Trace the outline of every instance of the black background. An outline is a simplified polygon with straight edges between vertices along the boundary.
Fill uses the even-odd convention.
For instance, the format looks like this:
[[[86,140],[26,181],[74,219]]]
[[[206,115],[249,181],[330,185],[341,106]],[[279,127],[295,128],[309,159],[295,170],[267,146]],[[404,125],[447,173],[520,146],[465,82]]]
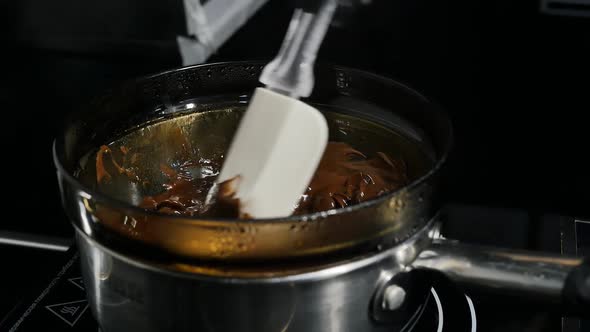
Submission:
[[[587,114],[590,104],[588,97],[590,20],[541,15],[537,1],[481,1],[375,0],[372,5],[358,11],[345,26],[330,31],[317,61],[358,67],[399,79],[437,101],[451,114],[456,129],[456,145],[446,174],[448,201],[491,206],[517,207],[542,212],[552,212],[570,215],[589,215],[587,188],[590,184],[587,168]],[[4,18],[3,73],[0,77],[0,103],[3,107],[2,165],[5,193],[4,206],[17,213],[17,217],[2,220],[0,228],[65,235],[72,232],[61,211],[51,156],[51,143],[67,112],[80,110],[87,100],[125,79],[180,66],[180,58],[176,51],[175,36],[186,31],[181,1],[88,1],[58,0],[52,2],[24,0],[3,2],[0,9]],[[270,59],[277,51],[292,10],[287,1],[272,0],[210,60]]]

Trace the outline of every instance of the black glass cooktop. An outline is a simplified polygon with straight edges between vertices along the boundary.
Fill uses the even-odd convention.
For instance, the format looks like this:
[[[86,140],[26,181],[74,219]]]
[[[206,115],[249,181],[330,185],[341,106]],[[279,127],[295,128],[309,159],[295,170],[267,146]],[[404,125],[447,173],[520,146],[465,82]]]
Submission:
[[[79,259],[77,251],[73,248],[64,255],[67,259],[61,268],[45,286],[16,308],[4,320],[0,326],[1,331],[27,332],[38,331],[42,329],[48,331],[99,331],[98,325],[91,314],[88,301],[85,296],[84,285],[79,269]],[[450,332],[475,331],[477,322],[472,300],[455,287],[440,282],[434,285],[425,303],[409,321],[406,325],[406,332],[418,332],[435,331]]]
[[[497,332],[501,331],[582,332],[590,331],[590,321],[565,318],[550,311],[539,310],[535,305],[525,305],[513,299],[500,298],[491,294],[466,294],[458,288],[445,284],[435,283],[420,315],[408,325],[408,331],[470,331]],[[588,255],[590,251],[590,222],[557,216],[534,216],[521,210],[487,209],[462,206],[446,208],[443,232],[446,236],[466,242],[550,251],[561,251],[566,254]],[[22,292],[22,301],[0,322],[0,331],[26,332],[31,331],[98,331],[98,326],[91,313],[80,274],[76,249],[72,248],[67,252],[59,254],[60,259],[53,259],[50,264],[45,264],[38,274],[47,276],[44,281],[29,285]]]

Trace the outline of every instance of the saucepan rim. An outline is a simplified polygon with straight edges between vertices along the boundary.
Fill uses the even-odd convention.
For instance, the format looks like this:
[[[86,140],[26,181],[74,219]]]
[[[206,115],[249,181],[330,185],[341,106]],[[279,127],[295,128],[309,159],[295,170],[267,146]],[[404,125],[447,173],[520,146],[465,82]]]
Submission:
[[[63,147],[65,143],[62,135],[58,136],[53,143],[53,160],[58,173],[77,190],[83,193],[96,202],[115,208],[135,213],[164,218],[169,222],[177,222],[183,224],[191,224],[205,221],[222,223],[238,221],[242,222],[267,224],[272,223],[292,222],[323,219],[335,215],[341,215],[375,206],[396,196],[401,192],[410,191],[419,186],[437,173],[446,161],[453,142],[453,128],[449,117],[444,110],[415,90],[395,80],[377,74],[362,70],[335,65],[323,65],[336,70],[363,76],[371,80],[398,87],[418,98],[422,99],[432,110],[440,113],[441,117],[445,123],[443,124],[448,130],[447,144],[443,146],[434,163],[426,173],[415,179],[409,184],[387,194],[367,201],[341,208],[307,214],[295,215],[279,218],[240,219],[228,218],[207,218],[173,215],[146,209],[128,203],[92,189],[82,183],[65,168],[61,160],[64,154]],[[165,76],[174,73],[202,68],[210,68],[219,66],[240,65],[260,65],[264,62],[252,61],[230,61],[195,65],[183,67],[141,77],[131,81],[136,83],[159,77]]]

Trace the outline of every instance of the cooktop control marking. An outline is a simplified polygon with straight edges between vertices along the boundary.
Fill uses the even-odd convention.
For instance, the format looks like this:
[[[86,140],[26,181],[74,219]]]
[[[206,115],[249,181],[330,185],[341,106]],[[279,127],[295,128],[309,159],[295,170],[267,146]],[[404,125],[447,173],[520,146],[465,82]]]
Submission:
[[[79,288],[84,291],[85,290],[83,281],[82,277],[76,277],[74,278],[69,278],[68,281],[73,284]]]
[[[78,301],[74,301],[49,305],[45,307],[47,309],[69,325],[69,326],[73,327],[87,309],[88,307],[88,300],[80,300]]]

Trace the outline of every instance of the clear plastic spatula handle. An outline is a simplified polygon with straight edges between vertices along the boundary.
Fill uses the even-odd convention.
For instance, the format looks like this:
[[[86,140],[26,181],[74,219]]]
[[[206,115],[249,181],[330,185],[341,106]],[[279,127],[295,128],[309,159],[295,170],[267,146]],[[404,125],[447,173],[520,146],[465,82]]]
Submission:
[[[286,35],[280,50],[276,58],[264,67],[259,80],[269,89],[294,98],[307,97],[311,94],[314,86],[314,78],[313,69],[318,50],[330,25],[333,16],[338,4],[338,0],[324,0],[317,13],[309,13],[297,8],[292,18]]]
[[[324,116],[315,108],[298,99],[310,95],[314,85],[313,68],[317,52],[326,33],[337,5],[337,0],[324,0],[315,14],[307,13],[301,10],[296,11],[291,22],[284,42],[276,58],[264,68],[260,80],[267,88],[257,88],[241,120],[225,158],[217,183],[230,180],[231,191],[240,203],[240,213],[253,218],[276,218],[290,215],[310,182],[318,166],[328,141],[328,127]]]

